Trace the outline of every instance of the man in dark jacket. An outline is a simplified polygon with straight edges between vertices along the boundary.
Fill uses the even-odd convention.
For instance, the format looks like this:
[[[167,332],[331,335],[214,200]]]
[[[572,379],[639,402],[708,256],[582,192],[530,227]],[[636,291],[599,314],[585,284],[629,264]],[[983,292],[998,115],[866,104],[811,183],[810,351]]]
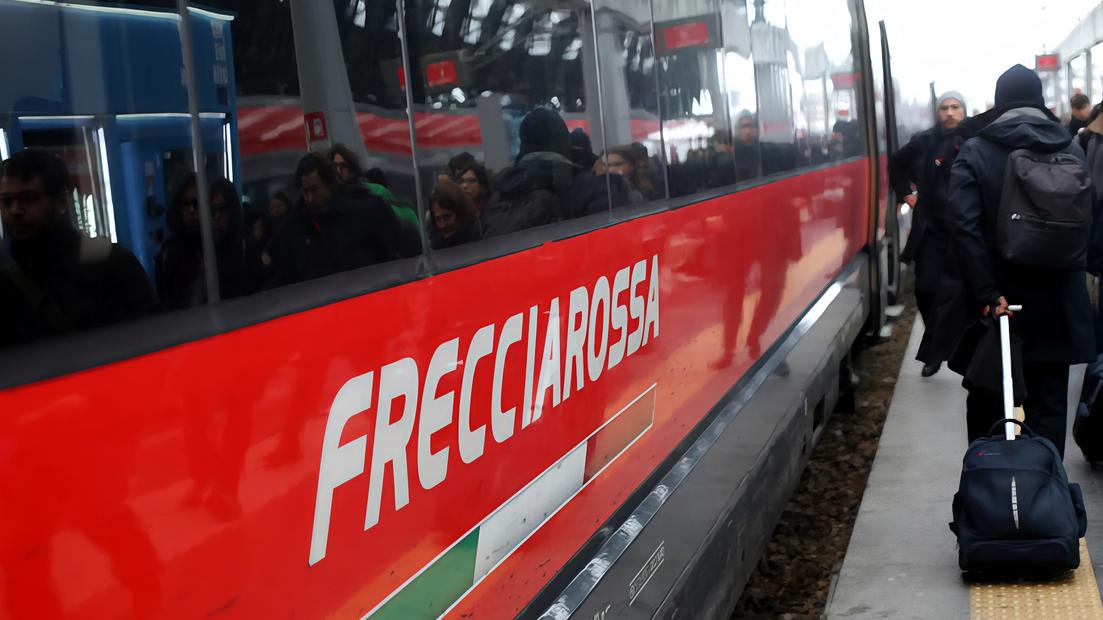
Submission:
[[[505,234],[557,221],[605,211],[610,208],[610,196],[606,178],[597,176],[571,161],[571,137],[562,118],[552,110],[540,107],[526,114],[520,126],[520,150],[515,165],[500,172],[495,182],[495,188],[484,216],[483,237]],[[627,204],[627,188],[622,180],[609,178],[609,183],[616,183],[613,194],[613,207]]]
[[[934,321],[933,308],[944,269],[953,268],[952,261],[943,261],[948,251],[949,221],[948,197],[950,169],[960,143],[955,131],[965,118],[964,96],[955,91],[948,91],[937,99],[938,123],[933,127],[917,134],[891,158],[889,166],[890,179],[896,196],[914,210],[912,229],[902,255],[903,260],[914,263],[916,303],[926,329],[917,358],[924,362],[922,376],[928,377],[936,373],[950,352],[932,352],[931,337],[939,328]],[[912,193],[913,183],[918,190]]]
[[[383,200],[357,184],[340,184],[335,166],[325,157],[316,153],[309,153],[301,159],[295,174],[296,185],[302,194],[302,200],[286,217],[286,221],[275,235],[271,247],[272,263],[268,288],[317,278],[398,258],[397,244],[400,237],[399,222],[391,209]]]
[[[45,151],[29,149],[15,154],[0,165],[0,209],[5,235],[3,251],[0,255],[0,329],[0,346],[28,342],[42,337],[106,325],[142,316],[156,310],[157,299],[150,281],[140,264],[129,251],[103,237],[91,239],[80,234],[71,224],[67,196],[69,174],[63,162]]]
[[[1045,153],[1065,152],[1083,160],[1083,152],[1044,104],[1040,80],[1035,72],[1018,64],[1004,73],[996,83],[995,108],[971,120],[977,129],[977,137],[966,140],[952,168],[950,202],[956,226],[952,240],[978,315],[982,312],[999,316],[1008,313],[1008,303],[1022,304],[1024,309],[1011,320],[1012,329],[1023,343],[1023,368],[1028,396],[1024,402],[1027,424],[1038,434],[1051,440],[1063,455],[1066,432],[1067,385],[1070,365],[1095,359],[1092,315],[1084,272],[1040,270],[1013,265],[1000,257],[996,241],[997,218],[1008,155],[1012,150],[1024,148]],[[969,441],[983,435],[1003,414],[1001,396],[996,392],[972,389],[966,401]],[[1098,205],[1094,221],[1101,221]]]

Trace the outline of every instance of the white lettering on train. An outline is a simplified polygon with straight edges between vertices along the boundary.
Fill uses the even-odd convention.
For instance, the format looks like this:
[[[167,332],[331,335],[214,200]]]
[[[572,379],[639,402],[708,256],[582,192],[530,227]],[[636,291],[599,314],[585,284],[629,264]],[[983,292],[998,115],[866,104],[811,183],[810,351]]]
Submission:
[[[658,255],[615,272],[612,286],[604,274],[591,287],[579,286],[569,293],[564,317],[559,296],[507,318],[498,332],[494,323],[482,327],[471,336],[461,359],[461,338],[453,338],[438,345],[425,368],[424,383],[416,359],[407,357],[383,366],[378,372],[371,371],[352,378],[341,387],[331,405],[323,437],[308,564],[314,565],[326,556],[335,489],[365,475],[367,469],[367,498],[364,517],[364,531],[380,523],[385,483],[392,483],[395,514],[410,503],[410,464],[407,458],[413,440],[417,481],[425,491],[443,483],[458,463],[451,459],[451,446],[440,443],[454,435],[461,463],[473,463],[486,453],[486,424],[472,427],[472,399],[477,390],[490,389],[489,433],[496,444],[502,444],[556,408],[589,382],[594,382],[659,336],[659,290]],[[340,443],[348,421],[360,414],[374,415],[371,451],[365,434]],[[519,343],[525,339],[524,391],[520,403],[503,403],[504,386],[520,379]],[[475,379],[479,361],[494,357],[492,384],[486,387]],[[458,398],[453,389],[440,393],[441,382],[459,368],[463,365]],[[545,334],[537,358],[538,330]],[[455,435],[445,432],[454,422],[457,426]],[[648,283],[646,299],[639,287]],[[562,341],[565,317],[565,346]]]

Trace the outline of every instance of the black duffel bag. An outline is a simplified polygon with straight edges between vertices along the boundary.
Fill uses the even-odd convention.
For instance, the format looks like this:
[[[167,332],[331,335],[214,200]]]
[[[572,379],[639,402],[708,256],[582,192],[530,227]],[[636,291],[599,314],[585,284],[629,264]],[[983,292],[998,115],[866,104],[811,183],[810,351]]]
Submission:
[[[953,520],[949,527],[957,535],[959,546],[959,566],[963,571],[992,577],[1045,577],[1079,567],[1079,539],[1086,533],[1087,519],[1080,485],[1069,483],[1061,458],[1052,442],[1036,435],[1024,424],[1016,420],[1001,420],[992,427],[989,435],[973,441],[964,457],[959,489],[953,500]],[[1004,424],[1009,422],[1020,425],[1024,432],[1017,440],[1004,439]]]

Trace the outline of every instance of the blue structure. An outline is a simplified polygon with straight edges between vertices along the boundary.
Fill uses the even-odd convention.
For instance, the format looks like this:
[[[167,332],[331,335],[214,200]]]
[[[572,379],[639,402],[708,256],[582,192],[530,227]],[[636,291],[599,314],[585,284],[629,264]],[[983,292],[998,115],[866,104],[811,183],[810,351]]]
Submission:
[[[65,160],[78,184],[74,196],[77,224],[91,235],[109,235],[132,250],[150,274],[165,233],[165,210],[177,185],[193,170],[193,159],[187,94],[183,80],[179,13],[165,11],[49,3],[27,0],[0,0],[0,57],[5,59],[0,88],[0,148],[10,152],[31,146],[51,149]],[[206,167],[209,178],[228,177],[240,185],[240,163],[236,143],[237,127],[230,16],[194,8],[189,12]]]

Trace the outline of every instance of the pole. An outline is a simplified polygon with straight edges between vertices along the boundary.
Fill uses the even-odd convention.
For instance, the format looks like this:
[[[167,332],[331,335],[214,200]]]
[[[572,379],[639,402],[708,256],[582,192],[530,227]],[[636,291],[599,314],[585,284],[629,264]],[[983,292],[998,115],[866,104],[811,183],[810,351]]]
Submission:
[[[209,202],[209,186],[206,179],[205,158],[201,132],[192,40],[190,30],[188,0],[177,0],[177,7],[181,19],[179,32],[181,37],[183,69],[187,93],[194,164],[196,179],[201,238],[208,303],[217,303],[220,299],[220,295],[216,253],[214,243],[212,219]]]

